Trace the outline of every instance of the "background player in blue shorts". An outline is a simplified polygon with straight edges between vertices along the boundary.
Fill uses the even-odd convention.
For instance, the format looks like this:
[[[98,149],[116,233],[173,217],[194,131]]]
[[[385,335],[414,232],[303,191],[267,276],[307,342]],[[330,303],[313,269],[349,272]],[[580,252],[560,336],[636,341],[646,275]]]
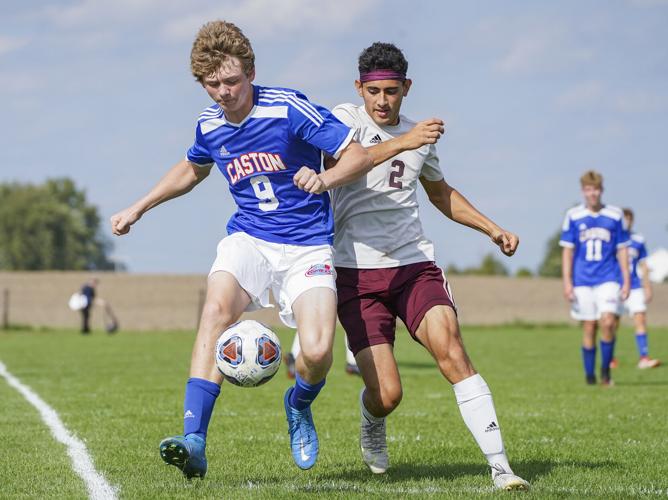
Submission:
[[[649,353],[646,315],[647,305],[652,299],[652,289],[649,277],[649,271],[646,263],[647,251],[644,237],[640,234],[632,231],[634,220],[634,214],[631,208],[622,208],[627,227],[630,233],[630,244],[628,248],[631,283],[631,288],[629,296],[624,303],[620,315],[626,312],[633,318],[636,343],[639,355],[638,368],[643,369],[653,368],[660,365],[660,360],[650,358]]]
[[[286,392],[284,401],[293,459],[303,470],[314,466],[318,453],[318,441],[309,406],[324,384],[332,359],[332,347],[336,318],[336,292],[332,258],[333,223],[327,190],[359,177],[373,167],[367,151],[352,139],[352,132],[326,109],[312,103],[302,94],[293,90],[252,85],[255,76],[254,55],[250,42],[234,24],[217,20],[203,26],[195,39],[191,54],[191,72],[215,103],[200,114],[196,124],[195,141],[184,159],[171,168],[149,193],[111,218],[112,232],[117,235],[125,234],[152,207],[188,192],[207,177],[215,163],[229,184],[229,188],[238,208],[227,224],[228,235],[218,245],[216,258],[209,274],[206,300],[192,353],[190,375],[184,392],[184,435],[165,439],[159,446],[164,461],[181,469],[186,477],[204,477],[206,471],[205,442],[209,420],[223,380],[215,365],[213,348],[219,334],[238,319],[244,311],[269,305],[269,288],[281,307],[280,316],[287,325],[298,326],[302,350],[297,362],[297,383]],[[322,151],[340,160],[336,168],[319,174]]]
[[[600,321],[601,335],[601,382],[605,385],[611,385],[610,364],[613,358],[617,319],[620,302],[628,298],[630,287],[627,247],[629,243],[629,235],[624,223],[622,209],[601,203],[603,188],[603,176],[592,170],[584,173],[580,180],[585,203],[567,210],[561,234],[563,292],[565,297],[571,304],[571,317],[582,322],[583,329],[582,355],[587,384],[595,384],[596,333]]]

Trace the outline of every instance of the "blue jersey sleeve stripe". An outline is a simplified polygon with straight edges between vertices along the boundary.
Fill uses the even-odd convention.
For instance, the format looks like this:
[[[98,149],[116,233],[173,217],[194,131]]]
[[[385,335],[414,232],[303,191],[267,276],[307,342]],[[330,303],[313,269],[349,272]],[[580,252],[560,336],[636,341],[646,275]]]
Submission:
[[[562,240],[560,240],[559,243],[560,246],[569,248],[573,248],[575,245],[574,243]]]
[[[268,96],[273,95],[282,95],[286,97],[294,98],[295,101],[298,102],[313,113],[317,118],[323,119],[322,115],[319,112],[314,105],[309,102],[308,99],[297,96],[296,92],[291,92],[274,89],[263,89],[260,93]]]
[[[271,104],[277,102],[285,102],[291,105],[295,109],[299,111],[307,118],[314,123],[318,128],[323,122],[322,116],[319,118],[311,114],[305,109],[301,106],[299,102],[294,99],[290,97],[280,96],[260,97],[258,101],[259,102]]]
[[[308,101],[299,98],[293,93],[274,91],[261,91],[259,97],[259,101],[268,103],[281,102],[281,98],[285,102],[291,103],[295,108],[299,110],[319,127],[324,122],[324,118],[322,116]]]

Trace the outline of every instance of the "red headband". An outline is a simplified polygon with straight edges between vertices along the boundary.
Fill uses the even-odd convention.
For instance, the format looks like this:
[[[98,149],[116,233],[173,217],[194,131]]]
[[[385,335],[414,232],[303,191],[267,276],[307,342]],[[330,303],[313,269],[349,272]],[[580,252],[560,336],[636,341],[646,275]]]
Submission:
[[[360,74],[360,82],[363,83],[371,81],[386,80],[397,80],[402,82],[406,80],[406,75],[402,73],[392,70],[379,69],[364,73]]]

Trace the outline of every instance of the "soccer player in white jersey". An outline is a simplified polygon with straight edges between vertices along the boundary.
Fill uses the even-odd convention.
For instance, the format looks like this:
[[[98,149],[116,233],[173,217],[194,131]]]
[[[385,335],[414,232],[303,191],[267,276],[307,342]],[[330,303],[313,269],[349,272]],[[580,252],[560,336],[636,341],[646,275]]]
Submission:
[[[571,303],[571,316],[583,324],[582,354],[586,383],[596,385],[595,368],[597,330],[600,322],[601,336],[600,344],[601,354],[601,383],[608,386],[612,384],[610,373],[610,364],[613,358],[619,302],[628,299],[630,287],[627,247],[629,243],[629,235],[625,225],[621,209],[611,205],[604,205],[601,200],[603,189],[603,176],[592,170],[584,173],[580,180],[585,202],[568,210],[563,223],[561,236],[563,292],[565,299]]]
[[[425,237],[419,218],[417,196],[418,183],[422,184],[432,204],[448,218],[484,233],[506,256],[514,255],[519,240],[516,235],[501,228],[481,213],[444,180],[434,144],[443,132],[443,122],[437,118],[417,123],[400,114],[402,101],[409,91],[412,81],[406,77],[408,63],[397,46],[386,43],[374,43],[359,56],[359,78],[355,83],[364,105],[342,104],[332,112],[355,131],[355,136],[371,153],[376,167],[364,177],[344,187],[336,188],[332,194],[336,230],[335,241],[339,319],[345,330],[365,384],[360,396],[361,423],[360,442],[363,459],[373,473],[384,473],[389,465],[386,438],[386,418],[402,400],[402,386],[393,350],[397,316],[405,323],[411,336],[431,353],[443,376],[452,384],[462,417],[490,464],[494,486],[503,489],[528,489],[528,483],[513,473],[507,460],[490,389],[474,368],[464,348],[450,288],[441,270],[435,265],[433,244]],[[326,166],[337,164],[335,160],[326,160]]]
[[[191,71],[215,104],[203,111],[196,124],[195,141],[183,161],[176,163],[148,194],[110,219],[114,235],[123,235],[152,207],[186,193],[207,177],[215,163],[227,181],[238,210],[227,223],[228,236],[221,240],[208,279],[206,299],[192,353],[190,374],[184,394],[184,434],[166,439],[159,444],[162,460],[181,469],[186,478],[203,477],[206,472],[205,442],[208,425],[223,380],[214,363],[214,347],[218,336],[247,310],[268,305],[269,288],[281,307],[280,316],[286,325],[298,327],[302,349],[297,362],[296,384],[285,393],[284,401],[293,459],[302,470],[314,466],[319,447],[310,407],[324,383],[330,364],[336,317],[336,292],[331,249],[333,224],[327,190],[365,174],[373,165],[368,152],[352,139],[353,132],[326,109],[312,103],[298,91],[254,85],[254,54],[250,43],[238,27],[222,20],[203,25],[196,38],[191,53]],[[339,159],[338,168],[319,174],[322,151]]]
[[[649,356],[646,313],[648,304],[651,300],[653,294],[646,259],[648,255],[644,237],[640,234],[632,231],[634,220],[634,214],[631,208],[623,208],[624,218],[630,234],[630,244],[628,248],[630,277],[631,281],[631,290],[628,298],[624,303],[620,314],[626,312],[632,317],[634,323],[635,339],[639,357],[637,368],[642,369],[654,368],[660,365],[660,361]]]

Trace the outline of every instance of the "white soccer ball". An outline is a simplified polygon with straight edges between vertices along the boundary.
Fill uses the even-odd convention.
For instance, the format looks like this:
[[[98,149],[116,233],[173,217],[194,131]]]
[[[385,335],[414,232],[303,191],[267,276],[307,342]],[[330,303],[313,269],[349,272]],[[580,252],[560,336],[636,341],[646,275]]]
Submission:
[[[253,320],[244,320],[233,324],[221,334],[216,344],[215,353],[215,359],[217,367],[226,380],[236,385],[244,387],[255,387],[263,384],[270,380],[278,370],[281,362],[281,346],[278,338],[273,331],[263,324]]]

